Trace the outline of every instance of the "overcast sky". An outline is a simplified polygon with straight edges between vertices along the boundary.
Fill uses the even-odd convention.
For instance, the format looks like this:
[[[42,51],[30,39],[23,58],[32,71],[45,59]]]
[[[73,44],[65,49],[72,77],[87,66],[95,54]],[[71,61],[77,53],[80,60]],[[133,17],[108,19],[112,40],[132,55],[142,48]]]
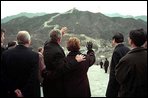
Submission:
[[[24,12],[34,13],[41,12],[52,13],[57,12],[62,13],[67,11],[73,8],[75,8],[82,11],[90,11],[95,13],[99,12],[107,14],[112,13],[119,13],[123,15],[131,15],[135,16],[142,15],[147,15],[147,1],[1,1],[1,19],[7,16],[19,14],[19,13]]]

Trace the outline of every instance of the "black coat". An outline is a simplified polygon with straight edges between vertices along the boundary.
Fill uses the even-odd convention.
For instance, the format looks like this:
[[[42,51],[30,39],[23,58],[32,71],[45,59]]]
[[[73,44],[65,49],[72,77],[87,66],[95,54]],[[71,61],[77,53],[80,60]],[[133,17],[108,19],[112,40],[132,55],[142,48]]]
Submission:
[[[104,63],[104,67],[105,69],[108,68],[109,64],[109,61],[107,59]]]
[[[112,57],[110,68],[110,72],[108,85],[106,93],[107,98],[108,97],[117,97],[119,88],[119,84],[116,79],[115,76],[115,68],[119,61],[130,49],[126,47],[122,44],[120,44],[116,46],[113,52]]]
[[[104,65],[105,73],[107,73],[107,70],[109,65],[109,61],[107,60],[105,60]]]
[[[63,77],[61,77],[61,74],[62,74],[74,68],[68,66],[75,65],[77,64],[77,61],[75,60],[68,62],[66,59],[65,54],[63,50],[59,44],[55,42],[50,42],[52,41],[45,43],[43,55],[44,55],[44,59],[46,67],[46,70],[49,71],[53,72],[57,72],[57,70],[63,68],[61,67],[65,66],[64,69],[60,70],[60,74],[56,75],[57,78],[52,79],[48,79],[52,77],[50,76],[49,75],[44,77],[43,84],[43,88],[44,96],[47,97],[60,97],[65,96],[63,88],[64,84],[63,83]]]
[[[95,56],[93,51],[89,51],[87,55],[86,56],[86,61],[82,62],[77,65],[76,64],[77,68],[68,73],[64,75],[64,90],[67,98],[68,97],[91,97],[89,82],[87,74],[88,68],[94,64],[95,60]],[[70,52],[67,57],[67,60],[70,61],[76,58],[74,57],[78,54],[82,54],[79,52]]]
[[[1,56],[2,54],[6,49],[5,47],[1,46]]]
[[[30,49],[22,45],[18,45],[13,49],[8,50],[3,53],[2,58],[2,79],[7,90],[8,94],[8,97],[10,94],[10,96],[14,94],[14,90],[16,89],[20,89],[24,97],[40,97],[40,86],[38,76],[38,70],[39,64],[38,66],[39,61],[39,57],[38,53],[34,52]]]
[[[118,81],[120,85],[119,96],[122,97],[148,97],[148,93],[147,90],[148,92],[147,81],[148,83],[147,78],[147,50],[143,48],[136,48],[132,50],[126,55],[122,58],[116,68],[116,75],[117,81]]]
[[[7,96],[7,92],[3,82],[5,82],[1,79],[3,78],[0,78],[0,96],[1,98]],[[2,57],[2,53],[7,49],[2,46],[1,47],[1,55]],[[0,74],[1,76],[0,77],[2,77],[2,72],[1,74],[2,70],[1,72],[2,64],[0,64]]]

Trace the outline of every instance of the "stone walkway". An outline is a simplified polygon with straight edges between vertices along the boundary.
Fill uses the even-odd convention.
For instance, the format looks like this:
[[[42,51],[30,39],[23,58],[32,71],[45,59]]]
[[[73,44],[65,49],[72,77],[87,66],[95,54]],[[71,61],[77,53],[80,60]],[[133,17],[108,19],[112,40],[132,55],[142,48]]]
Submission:
[[[88,76],[90,84],[91,92],[92,97],[105,97],[106,90],[109,78],[108,79],[109,75],[108,73],[105,73],[104,69],[101,69],[100,66],[94,65],[90,67],[88,72]]]

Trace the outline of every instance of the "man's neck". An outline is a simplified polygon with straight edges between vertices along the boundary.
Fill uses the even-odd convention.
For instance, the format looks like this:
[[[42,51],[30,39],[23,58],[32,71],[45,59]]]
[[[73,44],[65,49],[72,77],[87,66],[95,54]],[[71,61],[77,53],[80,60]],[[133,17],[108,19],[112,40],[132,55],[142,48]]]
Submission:
[[[133,44],[131,45],[131,49],[133,49],[137,48],[137,46]]]
[[[26,47],[27,47],[31,46],[28,44],[23,45]]]
[[[28,44],[20,44],[18,45],[22,45],[28,48],[30,45]]]
[[[115,47],[121,44],[124,44],[122,43],[117,43],[116,42]]]

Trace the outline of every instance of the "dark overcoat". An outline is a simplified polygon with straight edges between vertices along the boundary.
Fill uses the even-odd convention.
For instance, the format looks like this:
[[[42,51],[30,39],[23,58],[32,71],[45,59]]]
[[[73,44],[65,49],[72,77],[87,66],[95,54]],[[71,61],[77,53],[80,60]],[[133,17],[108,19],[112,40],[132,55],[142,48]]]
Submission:
[[[130,49],[127,47],[123,45],[125,44],[118,44],[115,48],[113,52],[111,62],[110,69],[109,80],[107,88],[106,95],[108,97],[117,97],[119,88],[119,84],[116,79],[115,74],[115,68],[121,58],[125,55],[126,55],[126,54]]]
[[[148,89],[147,84],[148,80],[147,82],[147,50],[143,48],[136,48],[132,50],[126,55],[122,58],[116,68],[116,75],[117,81],[118,81],[120,85],[120,89],[118,95],[120,97],[147,97],[148,93],[147,94]]]
[[[2,63],[2,70],[1,68],[2,74],[1,74],[3,82],[7,90],[7,95],[11,97],[11,94],[13,97],[14,93],[14,90],[19,89],[20,89],[24,97],[40,97],[40,85],[38,77],[39,63],[39,57],[38,53],[34,52],[29,48],[26,47],[22,45],[19,45],[14,48],[9,50],[6,50],[2,55],[2,59],[1,57]]]
[[[90,52],[89,50],[86,56],[86,61],[79,63],[78,62],[77,68],[68,73],[64,76],[64,88],[66,96],[67,97],[91,97],[89,82],[87,74],[89,67],[93,65],[95,61],[95,56],[93,51],[91,50]],[[76,58],[74,57],[78,54],[82,54],[79,52],[70,52],[67,57],[67,60],[70,61]]]
[[[64,89],[63,77],[60,75],[64,75],[62,74],[65,73],[69,71],[73,68],[68,65],[76,65],[78,61],[74,60],[70,62],[66,60],[65,54],[62,48],[57,42],[49,41],[50,42],[46,42],[44,46],[44,53],[43,51],[45,66],[46,64],[46,70],[49,72],[53,72],[62,73],[55,76],[54,74],[54,79],[50,76],[48,75],[44,76],[43,85],[43,92],[45,97],[64,97],[65,95],[63,88]],[[61,69],[60,72],[56,70]],[[51,78],[53,79],[48,79]],[[64,66],[66,67],[63,67]],[[56,77],[58,78],[55,78]]]

